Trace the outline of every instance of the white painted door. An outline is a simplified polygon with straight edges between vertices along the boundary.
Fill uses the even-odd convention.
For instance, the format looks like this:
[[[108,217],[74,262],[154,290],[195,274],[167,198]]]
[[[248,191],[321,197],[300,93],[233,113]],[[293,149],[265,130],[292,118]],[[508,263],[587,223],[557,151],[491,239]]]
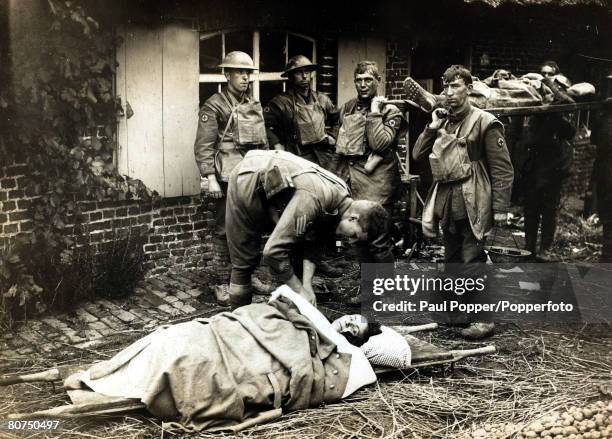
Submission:
[[[163,27],[151,28],[129,25],[118,31],[123,40],[117,52],[116,92],[121,98],[125,115],[119,120],[118,137],[119,148],[117,162],[120,173],[142,180],[150,189],[155,190],[163,197],[199,194],[199,174],[194,160],[193,145],[197,128],[198,102],[198,79],[199,75],[198,54],[199,37],[197,31],[186,25],[167,24]]]

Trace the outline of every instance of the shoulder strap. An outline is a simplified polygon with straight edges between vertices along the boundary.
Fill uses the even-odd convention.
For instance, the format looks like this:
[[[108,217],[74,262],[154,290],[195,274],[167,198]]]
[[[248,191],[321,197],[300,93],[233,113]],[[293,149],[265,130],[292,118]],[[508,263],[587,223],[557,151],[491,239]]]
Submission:
[[[237,109],[238,105],[232,105],[225,93],[221,92],[220,94],[224,100],[230,108],[230,114],[228,118],[228,120],[222,135],[220,136],[219,141],[223,141],[224,138],[228,131],[233,119],[235,113]]]

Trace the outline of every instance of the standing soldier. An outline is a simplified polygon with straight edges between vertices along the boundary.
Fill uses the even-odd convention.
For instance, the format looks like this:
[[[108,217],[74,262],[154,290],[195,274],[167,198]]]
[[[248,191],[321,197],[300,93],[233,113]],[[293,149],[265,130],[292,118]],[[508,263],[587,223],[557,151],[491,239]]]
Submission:
[[[339,128],[335,152],[340,155],[338,173],[351,187],[353,197],[358,200],[369,200],[381,204],[391,216],[395,199],[400,183],[399,164],[396,154],[400,127],[403,115],[397,107],[385,104],[385,97],[377,96],[380,79],[377,63],[370,61],[360,61],[354,71],[354,79],[357,97],[350,100],[342,106],[339,119]],[[391,252],[390,237],[386,236],[383,242],[371,243],[368,249],[363,248],[360,257],[363,262],[393,262],[393,256]]]
[[[266,107],[264,116],[266,122],[268,141],[275,149],[285,150],[315,163],[328,169],[332,166],[333,154],[332,149],[335,144],[335,139],[327,133],[326,126],[332,127],[337,123],[338,111],[327,96],[311,89],[312,73],[317,69],[317,65],[313,63],[306,57],[302,55],[296,55],[289,60],[281,76],[288,79],[289,90],[274,97]]]
[[[216,300],[223,305],[229,304],[229,284],[230,262],[225,227],[225,220],[227,184],[231,172],[242,159],[244,154],[250,149],[267,148],[267,142],[262,108],[260,103],[252,99],[249,94],[250,75],[255,68],[252,58],[244,52],[234,51],[227,54],[220,65],[227,80],[227,86],[209,98],[200,109],[198,128],[194,147],[195,157],[201,176],[202,186],[215,201],[215,228],[213,234],[213,249],[215,270],[217,277],[217,284],[214,288]]]
[[[426,236],[435,236],[440,223],[443,231],[445,269],[449,274],[456,268],[463,277],[485,277],[486,267],[486,255],[484,251],[484,236],[492,227],[494,222],[505,222],[509,206],[513,179],[513,169],[504,137],[503,124],[491,114],[470,105],[468,95],[472,87],[472,75],[464,66],[454,65],[445,70],[443,77],[444,93],[449,109],[440,108],[433,111],[432,120],[416,141],[412,155],[414,160],[418,161],[429,157],[434,181],[423,209],[423,231]],[[470,325],[461,332],[465,338],[481,338],[491,335],[494,330],[494,323],[481,321]]]

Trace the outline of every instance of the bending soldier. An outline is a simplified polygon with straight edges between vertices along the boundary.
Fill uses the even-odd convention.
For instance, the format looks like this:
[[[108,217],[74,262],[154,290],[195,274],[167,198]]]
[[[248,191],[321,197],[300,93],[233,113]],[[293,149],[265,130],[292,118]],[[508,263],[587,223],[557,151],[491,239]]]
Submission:
[[[244,52],[234,51],[226,55],[219,67],[224,68],[227,85],[222,91],[211,96],[200,109],[198,129],[194,148],[196,161],[201,175],[203,186],[214,199],[216,204],[215,227],[213,234],[213,248],[215,269],[217,276],[217,284],[214,288],[216,299],[221,304],[227,304],[229,296],[228,286],[230,267],[230,262],[225,227],[225,214],[227,183],[232,170],[242,159],[247,150],[258,148],[267,148],[267,141],[261,104],[249,97],[249,86],[250,76],[255,67],[252,58]]]
[[[263,251],[263,260],[279,282],[285,283],[314,303],[315,298],[311,283],[322,241],[332,231],[354,242],[372,242],[387,233],[388,215],[380,204],[369,201],[354,201],[345,182],[334,174],[310,162],[285,151],[250,151],[232,173],[229,183],[226,217],[227,235],[232,264],[230,288],[230,302],[233,307],[242,306],[251,302],[251,275],[259,263],[261,236],[266,233],[271,233]],[[292,267],[290,255],[300,251],[300,245],[304,256]],[[297,277],[301,270],[302,280]]]

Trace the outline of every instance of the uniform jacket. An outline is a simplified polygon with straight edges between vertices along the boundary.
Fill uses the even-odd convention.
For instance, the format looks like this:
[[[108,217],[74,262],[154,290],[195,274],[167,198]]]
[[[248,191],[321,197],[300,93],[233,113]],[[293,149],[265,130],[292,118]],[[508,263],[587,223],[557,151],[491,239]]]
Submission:
[[[465,132],[471,124],[460,122],[458,137],[467,136],[466,143],[467,151],[472,164],[473,173],[471,177],[462,182],[452,183],[455,187],[460,187],[466,212],[476,239],[482,240],[493,224],[493,212],[507,212],[509,207],[514,174],[509,154],[503,134],[503,125],[492,114],[474,107],[470,107],[466,114],[464,121],[470,118],[474,118],[478,121],[469,134]],[[438,131],[426,127],[415,144],[412,156],[416,160],[422,160],[428,157],[433,147]],[[431,188],[424,207],[423,218],[424,233],[431,236],[437,232],[437,222],[431,215],[435,204],[439,183],[435,183]]]
[[[528,139],[529,156],[523,170],[525,191],[531,194],[534,189],[542,188],[551,183],[557,184],[561,180],[570,175],[573,158],[573,147],[571,142],[576,132],[574,126],[559,113],[553,113],[533,116],[529,120]]]
[[[254,150],[248,152],[233,173],[228,194],[227,209],[230,224],[238,223],[244,225],[235,229],[231,226],[228,230],[228,240],[233,264],[242,265],[241,247],[258,244],[246,236],[250,234],[259,235],[263,233],[271,232],[263,251],[263,260],[270,268],[273,274],[282,282],[291,278],[294,273],[290,262],[290,253],[294,245],[301,242],[306,244],[306,258],[316,260],[316,254],[320,253],[321,242],[317,240],[322,234],[334,231],[343,214],[352,202],[349,189],[342,179],[309,161],[285,151],[260,151]],[[266,199],[262,185],[267,179],[268,172],[275,167],[283,171],[285,181],[290,180],[293,187],[287,188],[280,193]],[[261,184],[256,188],[251,179],[256,177]],[[273,212],[277,214],[279,218],[272,218]],[[232,185],[236,176],[236,188]],[[272,230],[264,230],[272,224]]]
[[[354,199],[364,199],[378,202],[383,205],[387,205],[392,202],[400,183],[399,164],[396,153],[399,137],[399,132],[403,117],[399,109],[392,105],[384,105],[380,113],[376,114],[370,113],[370,104],[361,102],[356,98],[345,103],[341,109],[337,128],[340,128],[344,116],[361,112],[366,115],[366,153],[362,156],[350,156],[341,157],[339,168],[337,173],[346,180],[350,182],[352,192]],[[365,172],[364,167],[370,153],[374,152],[383,157],[382,161],[370,175]]]
[[[324,113],[327,127],[332,127],[336,125],[338,119],[339,111],[329,98],[324,94],[311,90],[306,101],[296,90],[291,89],[288,91],[280,94],[274,97],[264,109],[264,115],[269,145],[273,146],[280,143],[285,146],[287,151],[294,153],[299,155],[298,144],[298,137],[294,121],[295,106],[293,102],[297,101],[306,104],[310,104],[318,100],[320,107]]]
[[[233,134],[232,125],[231,123],[223,139],[220,139],[227,125],[232,109],[227,101],[233,105],[235,105],[239,103],[236,97],[231,94],[226,87],[220,93],[216,93],[209,98],[202,106],[199,112],[199,117],[198,126],[194,148],[195,157],[201,176],[206,176],[215,173],[215,156],[219,149],[220,142],[233,142]],[[251,102],[250,96],[245,95],[244,102]]]

